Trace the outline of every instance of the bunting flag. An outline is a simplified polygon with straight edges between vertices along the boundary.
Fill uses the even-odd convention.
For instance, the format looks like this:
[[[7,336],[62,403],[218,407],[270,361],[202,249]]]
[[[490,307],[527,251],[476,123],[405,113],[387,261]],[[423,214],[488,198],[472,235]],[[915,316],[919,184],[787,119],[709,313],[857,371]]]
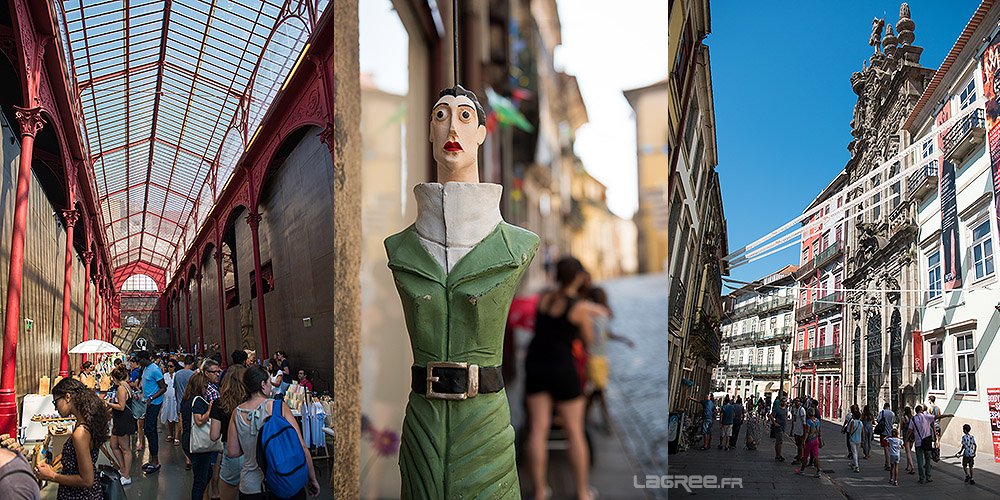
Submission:
[[[495,115],[495,120],[500,123],[507,126],[514,126],[526,132],[534,132],[534,128],[524,115],[520,112],[511,100],[498,94],[491,88],[487,86],[486,91],[489,104],[491,108],[491,115]]]

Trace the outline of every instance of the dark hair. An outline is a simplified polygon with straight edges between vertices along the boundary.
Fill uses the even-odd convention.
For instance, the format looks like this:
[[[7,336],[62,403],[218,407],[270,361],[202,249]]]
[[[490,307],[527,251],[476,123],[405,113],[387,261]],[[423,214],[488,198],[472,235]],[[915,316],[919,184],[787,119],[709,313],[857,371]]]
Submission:
[[[129,378],[130,372],[123,364],[119,364],[111,373],[112,378],[120,381],[124,381]]]
[[[140,362],[143,360],[151,360],[151,355],[149,351],[138,351],[136,354],[136,360]]]
[[[231,353],[231,357],[233,365],[244,365],[248,359],[248,355],[245,351],[241,349],[237,349]]]
[[[82,364],[80,369],[81,371],[85,370],[94,366],[94,363],[90,361],[87,361]]]
[[[485,111],[474,92],[466,89],[460,85],[455,85],[454,87],[441,90],[439,94],[439,99],[447,95],[458,97],[467,97],[472,101],[476,110],[478,121],[478,125],[486,125],[486,116]]]
[[[256,364],[249,366],[243,376],[243,382],[246,388],[248,396],[262,392],[261,387],[260,388],[262,382],[269,381],[270,377],[267,371],[261,366]]]
[[[933,403],[934,401],[935,403],[936,399],[934,395],[929,395],[931,396],[928,396],[929,401]]]
[[[592,287],[589,291],[589,297],[591,301],[604,306],[608,308],[607,295],[604,289],[600,287]]]
[[[964,424],[962,428],[963,430],[963,432],[967,433],[971,432],[971,428],[970,424]]]
[[[91,435],[91,449],[96,450],[109,439],[109,425],[110,415],[105,404],[94,391],[88,388],[80,381],[70,378],[64,378],[55,385],[52,391],[53,401],[59,400],[68,394],[76,411],[74,413],[80,422],[85,426]]]
[[[580,261],[572,257],[564,257],[557,262],[556,267],[556,280],[561,286],[566,286],[573,282],[579,273],[585,271]]]
[[[868,419],[869,418],[874,418],[874,416],[871,410],[870,409],[869,405],[865,405],[863,410],[863,414],[864,418]]]
[[[287,355],[285,351],[283,350],[278,350],[273,354],[278,355],[287,358]]]
[[[189,365],[193,365],[196,361],[196,357],[195,356],[191,354],[187,354],[184,359],[184,364],[185,366]]]
[[[210,357],[210,358],[216,361],[218,363],[217,364],[221,365],[222,361],[222,357],[221,353],[217,352]]]

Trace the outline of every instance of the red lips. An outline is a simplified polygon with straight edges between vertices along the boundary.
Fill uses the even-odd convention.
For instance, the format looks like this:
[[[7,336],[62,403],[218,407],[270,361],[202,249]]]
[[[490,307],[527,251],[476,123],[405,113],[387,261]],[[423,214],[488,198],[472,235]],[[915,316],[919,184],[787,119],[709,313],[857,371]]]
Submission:
[[[463,151],[463,149],[459,143],[451,141],[449,141],[444,144],[443,149],[450,152],[453,151]]]

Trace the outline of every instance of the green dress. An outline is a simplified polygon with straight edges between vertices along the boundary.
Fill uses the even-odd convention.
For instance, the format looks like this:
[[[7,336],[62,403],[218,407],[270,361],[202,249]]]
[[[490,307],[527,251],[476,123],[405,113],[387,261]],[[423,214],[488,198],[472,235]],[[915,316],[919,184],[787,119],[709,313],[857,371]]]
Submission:
[[[484,367],[501,365],[505,324],[514,293],[538,246],[539,239],[535,234],[501,221],[490,234],[457,262],[447,274],[421,243],[413,225],[386,239],[385,244],[396,286],[401,299],[415,365],[422,366],[434,361],[466,362]],[[495,393],[483,393],[462,401],[434,399],[410,391],[402,429],[399,460],[402,480],[401,499],[521,499],[515,460],[514,436],[505,389]]]

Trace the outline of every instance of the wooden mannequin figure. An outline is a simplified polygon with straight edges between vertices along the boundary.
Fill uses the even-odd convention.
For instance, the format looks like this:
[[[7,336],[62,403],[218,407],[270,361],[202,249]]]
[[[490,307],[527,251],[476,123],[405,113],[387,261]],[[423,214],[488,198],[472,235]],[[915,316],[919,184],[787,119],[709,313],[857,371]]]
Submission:
[[[513,295],[539,244],[537,235],[504,222],[498,209],[503,186],[479,182],[477,153],[486,136],[485,114],[475,95],[458,85],[443,91],[431,112],[430,137],[440,183],[420,183],[414,189],[418,211],[416,223],[386,239],[385,245],[403,309],[414,359],[411,388],[401,434],[400,459],[403,499],[470,499],[487,498],[520,499],[520,493],[515,460],[514,433],[500,369],[505,325]]]

